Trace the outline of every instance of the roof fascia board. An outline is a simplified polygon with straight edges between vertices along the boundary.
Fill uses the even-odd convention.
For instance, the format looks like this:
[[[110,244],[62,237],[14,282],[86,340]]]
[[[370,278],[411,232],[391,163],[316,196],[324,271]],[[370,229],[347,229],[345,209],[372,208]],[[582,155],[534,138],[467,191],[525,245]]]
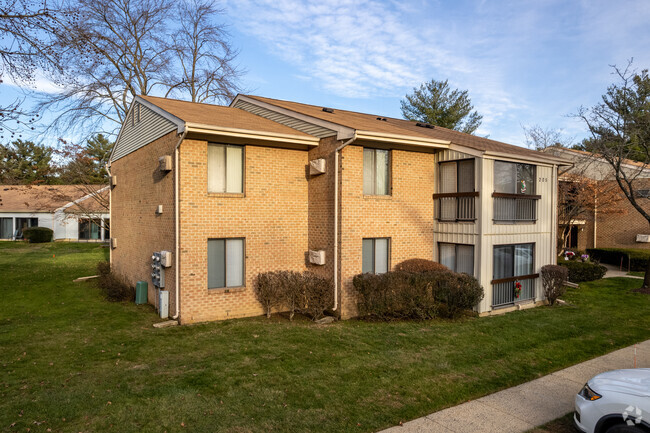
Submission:
[[[256,139],[260,140],[300,144],[311,146],[318,146],[320,140],[316,137],[308,136],[304,137],[290,134],[276,133],[261,131],[239,129],[235,128],[217,127],[201,124],[187,123],[186,128],[187,132],[199,133],[212,135],[227,136],[241,138]]]
[[[320,119],[278,106],[262,101],[245,96],[240,94],[231,102],[230,107],[234,107],[239,100],[247,102],[285,115],[335,131],[337,134],[337,140],[347,140],[353,137],[355,132],[353,128],[346,127],[339,124]]]
[[[76,204],[80,203],[93,196],[97,195],[106,190],[110,187],[106,186],[94,192],[87,194],[80,198],[68,203],[63,206],[56,209],[52,212],[58,212],[63,211],[68,208]]]
[[[452,142],[449,147],[449,149],[477,157],[483,157],[484,155],[484,151],[455,144]]]
[[[535,165],[558,166],[573,166],[573,163],[565,160],[545,157],[544,156],[532,157],[517,155],[510,154],[501,152],[489,151],[484,152],[484,157],[488,159],[499,159],[517,162],[521,161],[534,163]]]
[[[390,142],[400,144],[416,145],[444,149],[448,149],[451,142],[444,140],[422,138],[404,135],[380,133],[371,131],[363,131],[359,130],[355,132],[357,140],[366,140],[373,141]]]

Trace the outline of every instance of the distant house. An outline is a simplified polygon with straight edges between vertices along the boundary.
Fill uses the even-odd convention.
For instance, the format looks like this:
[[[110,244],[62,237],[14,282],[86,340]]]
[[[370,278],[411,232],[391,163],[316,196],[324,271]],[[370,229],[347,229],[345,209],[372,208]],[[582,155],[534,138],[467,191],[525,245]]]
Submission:
[[[54,240],[61,241],[102,241],[110,239],[110,228],[109,213],[106,205],[108,201],[108,187],[97,186],[93,187],[70,185],[0,185],[0,240],[14,240],[22,238],[22,230],[28,227],[44,227],[52,229],[54,233]]]
[[[156,288],[169,291],[170,316],[185,323],[258,315],[264,312],[255,297],[254,284],[258,273],[276,270],[309,270],[331,279],[334,284],[334,309],[344,319],[357,314],[352,278],[361,272],[383,273],[411,257],[437,260],[453,270],[474,275],[485,288],[485,299],[476,307],[480,313],[490,314],[539,304],[545,300],[539,275],[542,266],[556,261],[557,171],[568,161],[539,152],[427,124],[281,100],[240,95],[227,107],[146,96],[136,97],[123,124],[110,160],[111,176],[112,268],[133,283],[139,280],[149,281],[149,302],[154,303]],[[516,281],[523,285],[520,299],[513,295]],[[156,270],[163,261],[164,279]]]
[[[571,182],[574,176],[583,176],[598,183],[598,191],[606,192],[611,197],[610,192],[618,192],[615,198],[617,211],[613,212],[604,212],[605,203],[599,204],[598,197],[594,197],[594,210],[576,219],[568,228],[569,232],[564,247],[570,249],[584,250],[588,248],[623,248],[650,249],[650,226],[647,221],[630,203],[621,190],[614,177],[613,169],[605,160],[589,152],[559,147],[548,147],[544,152],[573,162],[574,166],[560,174],[559,182]],[[627,173],[637,177],[637,200],[643,208],[650,212],[650,169],[638,162],[624,159],[622,166]]]

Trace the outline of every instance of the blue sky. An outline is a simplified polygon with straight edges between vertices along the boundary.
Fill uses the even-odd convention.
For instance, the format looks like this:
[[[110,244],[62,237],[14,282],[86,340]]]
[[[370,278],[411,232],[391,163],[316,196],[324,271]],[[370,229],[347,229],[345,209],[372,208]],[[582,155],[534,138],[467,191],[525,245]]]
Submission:
[[[623,65],[632,57],[637,69],[650,68],[650,0],[591,1],[549,0],[527,1],[413,1],[371,0],[222,0],[234,45],[240,52],[238,63],[247,71],[241,84],[250,93],[265,96],[401,118],[400,100],[416,86],[431,79],[448,79],[452,87],[468,90],[475,107],[485,118],[477,134],[523,146],[524,135],[521,124],[563,129],[566,136],[578,140],[585,136],[584,125],[568,116],[581,105],[592,106],[615,79],[609,64]],[[0,98],[5,103],[15,92],[4,84]]]

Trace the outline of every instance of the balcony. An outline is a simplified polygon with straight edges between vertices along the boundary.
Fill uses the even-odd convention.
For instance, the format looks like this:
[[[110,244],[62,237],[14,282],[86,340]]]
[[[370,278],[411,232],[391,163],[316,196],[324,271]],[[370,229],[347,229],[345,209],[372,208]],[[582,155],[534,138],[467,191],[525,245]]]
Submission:
[[[530,275],[513,277],[496,280],[492,280],[493,295],[492,306],[496,307],[508,305],[517,302],[535,299],[535,284],[536,280],[539,276],[539,274],[534,274]],[[522,287],[519,298],[515,298],[515,284],[518,280],[521,283]]]
[[[539,195],[529,195],[501,193],[494,192],[492,195],[494,204],[494,211],[493,222],[502,223],[536,222],[537,218],[537,201],[542,197]]]
[[[459,192],[457,193],[442,193],[434,194],[433,197],[436,202],[436,219],[442,222],[471,222],[476,220],[476,199],[479,195],[479,192]]]

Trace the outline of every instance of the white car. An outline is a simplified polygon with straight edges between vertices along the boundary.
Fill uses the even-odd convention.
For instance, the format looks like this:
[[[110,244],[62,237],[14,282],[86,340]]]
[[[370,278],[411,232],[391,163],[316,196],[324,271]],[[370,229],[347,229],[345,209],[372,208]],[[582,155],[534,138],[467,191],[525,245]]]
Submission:
[[[574,421],[577,428],[581,431],[587,433],[650,433],[650,369],[630,369],[610,371],[596,376],[589,380],[575,398],[575,406]]]

